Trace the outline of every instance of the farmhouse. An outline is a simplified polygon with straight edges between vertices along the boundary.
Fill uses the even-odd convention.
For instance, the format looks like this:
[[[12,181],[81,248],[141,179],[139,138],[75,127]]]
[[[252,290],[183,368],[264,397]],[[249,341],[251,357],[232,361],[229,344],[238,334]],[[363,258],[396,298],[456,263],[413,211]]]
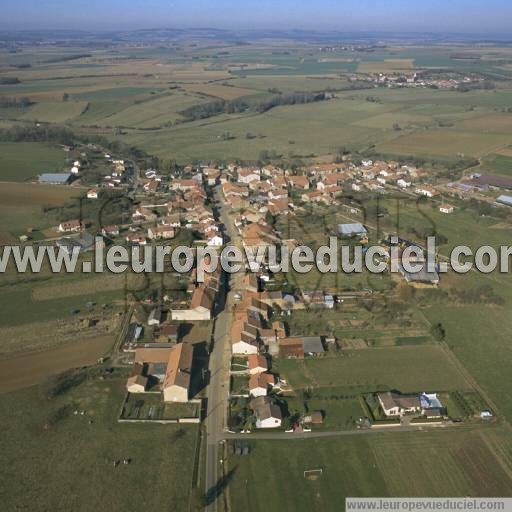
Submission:
[[[108,237],[117,236],[120,234],[119,227],[116,225],[109,225],[111,226],[106,226],[102,228],[102,235]]]
[[[402,416],[406,413],[411,413],[418,412],[422,409],[418,395],[404,395],[394,392],[385,392],[383,393],[378,393],[377,396],[379,402],[385,415],[389,417],[398,416]]]
[[[171,312],[171,316],[172,320],[185,321],[195,321],[210,320],[215,298],[215,290],[207,286],[203,283],[195,288],[191,300],[189,309],[173,309]]]
[[[167,369],[162,388],[163,392],[164,402],[187,402],[189,397],[189,391],[193,357],[193,346],[181,343],[171,351],[167,366]]]
[[[429,272],[427,269],[427,265],[425,262],[422,267],[418,270],[414,272],[410,272],[404,269],[403,265],[399,265],[399,270],[400,274],[404,277],[405,281],[413,286],[417,287],[434,286],[434,287],[438,285],[440,280],[439,274],[435,271]]]
[[[103,240],[100,236],[98,240],[91,234],[87,232],[82,232],[79,236],[71,237],[65,237],[60,239],[55,242],[56,246],[69,254],[73,253],[73,251],[78,251],[79,253],[86,252],[92,250],[96,245],[96,248],[100,248],[103,244]]]
[[[277,428],[281,426],[282,420],[282,415],[279,407],[275,404],[266,396],[261,396],[251,400],[250,404],[256,417],[256,428]]]
[[[60,223],[58,227],[58,231],[63,232],[77,232],[81,231],[85,228],[84,227],[83,223],[79,220],[69,220],[71,221],[67,221]]]
[[[454,206],[449,204],[443,204],[439,207],[439,211],[442,213],[449,214],[453,213],[454,209]]]
[[[148,238],[152,240],[170,239],[174,238],[175,234],[175,229],[169,226],[161,225],[162,226],[152,227],[148,228]]]

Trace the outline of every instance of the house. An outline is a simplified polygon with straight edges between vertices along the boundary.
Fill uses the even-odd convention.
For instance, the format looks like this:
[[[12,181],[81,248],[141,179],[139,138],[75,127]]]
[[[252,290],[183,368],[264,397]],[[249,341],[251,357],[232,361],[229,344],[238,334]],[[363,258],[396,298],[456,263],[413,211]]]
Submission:
[[[126,388],[129,393],[141,393],[145,392],[148,380],[147,376],[144,375],[144,363],[135,363],[132,374],[127,381]]]
[[[280,408],[267,397],[265,395],[251,399],[250,405],[256,417],[256,428],[277,428],[281,426],[282,420],[282,416]]]
[[[297,337],[292,338],[283,338],[278,341],[279,349],[279,356],[285,358],[291,358],[304,359],[304,348],[302,340]]]
[[[87,193],[87,198],[90,199],[98,199],[99,195],[99,193],[98,189],[89,189]]]
[[[306,176],[290,176],[285,178],[288,185],[294,188],[305,189],[303,190],[308,190],[310,186],[308,177]]]
[[[148,238],[153,240],[171,239],[175,237],[175,230],[173,227],[162,225],[154,227],[148,228]]]
[[[420,400],[418,395],[404,395],[394,392],[386,392],[382,393],[378,393],[377,396],[378,400],[383,411],[386,416],[391,417],[402,416],[407,413],[411,413],[420,412],[421,408]]]
[[[173,309],[171,312],[171,316],[172,320],[185,321],[195,321],[210,320],[215,298],[215,290],[207,286],[203,283],[195,288],[191,298],[190,307],[187,309]]]
[[[259,344],[257,340],[256,334],[252,331],[251,326],[247,325],[243,318],[239,318],[232,323],[231,332],[232,355],[242,355],[257,354],[258,352]]]
[[[453,213],[454,209],[454,206],[449,204],[443,204],[439,207],[439,211],[442,213],[449,214]]]
[[[224,242],[222,236],[217,234],[212,233],[207,239],[207,245],[210,246],[222,246]]]
[[[434,188],[427,185],[422,185],[424,186],[419,186],[415,189],[415,193],[426,197],[431,198],[439,194]]]
[[[267,396],[269,387],[273,387],[275,383],[275,378],[273,374],[267,373],[258,373],[251,376],[249,380],[249,393],[251,397]]]
[[[164,402],[188,402],[192,367],[193,357],[193,347],[188,344],[181,343],[172,350],[167,365],[167,369],[162,387]]]
[[[118,236],[120,233],[119,226],[115,225],[109,225],[111,226],[106,226],[102,228],[102,234],[107,237]]]
[[[252,354],[248,356],[249,375],[253,375],[261,373],[268,371],[268,364],[267,359],[262,355]]]
[[[238,170],[238,182],[246,184],[248,184],[254,181],[259,181],[260,179],[260,174],[259,170],[255,169],[245,168],[243,168]]]
[[[83,223],[79,220],[69,220],[71,221],[66,221],[59,224],[58,229],[59,232],[78,232],[83,231],[84,227]]]
[[[427,268],[427,264],[423,262],[423,266],[418,270],[414,272],[409,272],[400,264],[398,268],[401,275],[404,277],[405,281],[413,286],[417,287],[434,286],[434,287],[438,285],[440,280],[439,274],[435,271],[429,272]]]

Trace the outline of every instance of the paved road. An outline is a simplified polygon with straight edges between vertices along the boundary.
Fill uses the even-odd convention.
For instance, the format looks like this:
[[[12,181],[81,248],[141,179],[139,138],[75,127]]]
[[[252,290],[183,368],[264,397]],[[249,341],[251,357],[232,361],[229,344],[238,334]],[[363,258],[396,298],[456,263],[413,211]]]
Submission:
[[[228,290],[235,287],[237,278],[231,274],[226,276],[224,291],[219,293],[216,317],[213,334],[213,348],[210,355],[209,365],[210,379],[207,391],[208,404],[207,409],[207,416],[205,421],[207,434],[206,441],[206,476],[205,480],[206,510],[213,512],[217,510],[219,499],[222,493],[221,474],[219,470],[221,455],[221,443],[226,432],[229,385],[229,371],[231,352],[229,340],[229,336],[231,325],[231,311],[233,304],[232,292]],[[228,215],[229,207],[223,204],[218,186],[215,192],[215,198],[220,201],[219,219],[225,226],[224,235],[233,241],[237,235],[236,231]]]

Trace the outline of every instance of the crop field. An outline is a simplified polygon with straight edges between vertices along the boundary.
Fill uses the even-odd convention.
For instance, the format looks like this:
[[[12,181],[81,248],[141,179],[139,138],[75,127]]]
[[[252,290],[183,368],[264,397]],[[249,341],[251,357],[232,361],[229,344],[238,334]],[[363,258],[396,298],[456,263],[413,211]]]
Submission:
[[[3,505],[6,510],[21,508],[87,511],[127,510],[148,506],[155,509],[165,509],[170,503],[180,511],[188,508],[197,430],[194,426],[181,427],[172,425],[124,425],[116,422],[124,391],[124,379],[117,378],[101,381],[94,377],[90,379],[51,400],[46,399],[41,388],[35,387],[14,393],[1,395],[0,400],[3,413],[1,449],[8,471],[2,471],[3,489]],[[130,465],[122,464],[123,459],[130,459]],[[84,411],[84,415],[72,413],[76,410]],[[122,462],[114,468],[114,461]],[[25,447],[20,455],[20,446]]]
[[[425,432],[420,435],[404,433],[369,434],[325,439],[265,441],[250,442],[251,454],[247,457],[231,457],[228,462],[232,475],[228,488],[233,508],[237,510],[248,509],[252,511],[276,511],[285,509],[304,510],[320,509],[328,511],[340,510],[346,497],[397,496],[510,496],[512,484],[509,459],[496,454],[505,444],[510,455],[510,447],[503,432],[490,428],[483,433],[461,429],[457,431]],[[304,479],[304,470],[322,469],[322,476],[315,480]],[[275,478],[284,474],[287,478]]]
[[[2,393],[6,393],[26,388],[43,382],[49,377],[72,368],[95,364],[100,357],[104,357],[111,349],[114,341],[112,335],[106,335],[82,339],[52,348],[48,345],[36,347],[36,351],[14,354],[2,354],[0,361],[0,381]],[[2,335],[23,335],[20,329],[12,329],[8,330],[2,329]],[[47,322],[37,327],[44,329],[59,328],[51,322]],[[31,332],[33,337],[37,329],[33,328]],[[23,343],[21,336],[17,341]]]
[[[356,70],[360,73],[382,73],[396,71],[410,70],[414,69],[414,63],[413,59],[386,59],[382,61],[372,61],[359,63]]]
[[[62,151],[55,147],[40,143],[14,143],[0,142],[0,181],[23,181],[43,172],[61,171],[64,164],[64,155]]]
[[[277,364],[281,377],[289,381],[293,388],[316,387],[360,387],[368,389],[395,389],[405,392],[411,392],[424,390],[447,391],[471,388],[465,378],[447,357],[442,348],[434,345],[411,346],[374,348],[366,350],[347,350],[338,356],[306,359],[302,361],[283,359],[279,359]]]
[[[67,101],[67,102],[54,103],[50,102],[40,103],[28,109],[28,112],[24,113],[20,118],[22,120],[26,120],[44,122],[61,123],[78,116],[84,111],[87,106],[86,102]]]
[[[52,225],[50,220],[42,214],[43,207],[59,206],[80,195],[80,190],[75,188],[60,186],[44,185],[25,183],[4,182],[0,187],[0,244],[6,244],[13,243],[18,235],[26,232],[29,227],[36,229],[43,229]]]

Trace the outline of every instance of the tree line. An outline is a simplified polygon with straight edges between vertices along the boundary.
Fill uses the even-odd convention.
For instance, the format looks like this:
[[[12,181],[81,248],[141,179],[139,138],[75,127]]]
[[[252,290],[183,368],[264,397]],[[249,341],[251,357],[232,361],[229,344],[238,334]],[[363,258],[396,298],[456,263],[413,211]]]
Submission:
[[[203,119],[219,115],[224,113],[229,114],[245,112],[252,112],[263,113],[278,106],[285,105],[305,104],[314,102],[323,101],[332,97],[324,92],[314,93],[305,92],[303,93],[281,94],[259,101],[240,98],[233,100],[218,100],[202,104],[192,106],[179,112],[188,121]]]

